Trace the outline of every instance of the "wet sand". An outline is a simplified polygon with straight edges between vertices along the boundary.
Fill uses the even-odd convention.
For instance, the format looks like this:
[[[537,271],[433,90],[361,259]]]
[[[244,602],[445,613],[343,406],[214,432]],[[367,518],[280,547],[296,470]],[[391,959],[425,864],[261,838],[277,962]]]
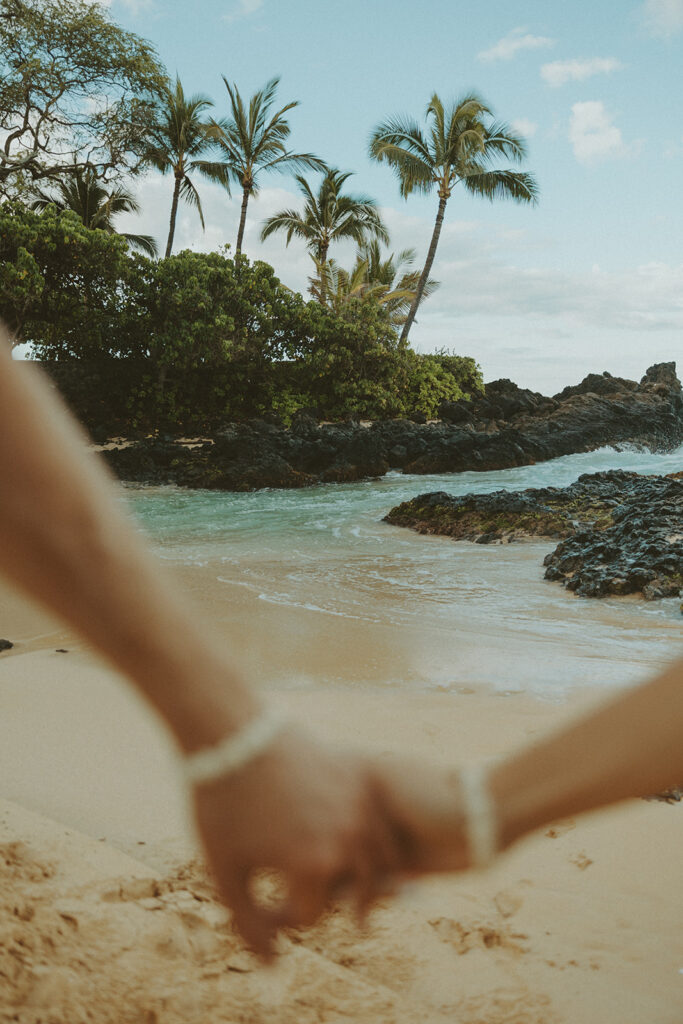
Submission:
[[[311,930],[282,938],[278,967],[263,970],[243,948],[214,900],[197,857],[187,807],[178,783],[174,750],[162,728],[120,678],[94,658],[65,630],[4,591],[0,593],[0,635],[16,641],[15,649],[0,655],[0,874],[0,1020],[58,1024],[202,1024],[233,1021],[293,1024],[342,1021],[473,1024],[678,1024],[683,1018],[683,896],[679,887],[683,808],[641,801],[548,828],[517,845],[488,874],[435,878],[412,887],[400,900],[379,906],[362,933],[342,906]],[[352,635],[335,629],[316,638],[305,617],[272,605],[254,622],[252,602],[230,611],[216,605],[213,586],[195,569],[185,578],[228,641],[248,648],[267,624],[269,646],[251,659],[252,672],[276,702],[330,743],[354,743],[382,755],[404,751],[448,764],[511,750],[603,698],[586,688],[567,699],[541,700],[523,693],[498,693],[472,683],[461,669],[457,687],[415,691],[378,684],[407,654],[392,631],[369,630],[363,642],[350,650],[336,685],[328,673]],[[283,685],[272,685],[273,649],[282,652],[292,667],[300,666],[301,683],[289,672]],[[348,682],[374,648],[377,665],[359,686]],[[327,680],[325,687],[314,684],[317,669]]]

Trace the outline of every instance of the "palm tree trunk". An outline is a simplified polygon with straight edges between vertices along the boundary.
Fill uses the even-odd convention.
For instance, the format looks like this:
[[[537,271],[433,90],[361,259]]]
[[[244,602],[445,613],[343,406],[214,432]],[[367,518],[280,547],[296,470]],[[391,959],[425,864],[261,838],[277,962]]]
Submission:
[[[319,261],[318,261],[320,281],[320,288],[319,301],[321,305],[326,306],[326,271],[327,257],[329,246],[329,242],[321,242],[318,247],[318,251]]]
[[[169,232],[165,255],[165,258],[170,257],[172,248],[175,230],[177,211],[179,198],[179,194],[183,178],[176,175],[175,180],[171,211],[170,217]]]
[[[439,205],[431,242],[425,263],[408,316],[403,327],[399,342],[400,346],[406,346],[410,329],[414,320],[427,282],[429,277],[436,252],[443,222],[448,196],[441,195],[439,201]]]
[[[245,228],[247,208],[249,196],[249,188],[244,186],[241,208],[240,220],[236,244],[236,254],[241,253],[243,239]]]

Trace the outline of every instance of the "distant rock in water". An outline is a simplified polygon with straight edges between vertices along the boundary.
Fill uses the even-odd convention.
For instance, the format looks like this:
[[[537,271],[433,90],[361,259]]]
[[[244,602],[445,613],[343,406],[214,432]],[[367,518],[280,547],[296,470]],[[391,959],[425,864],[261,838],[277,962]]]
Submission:
[[[470,401],[441,403],[441,421],[422,424],[406,420],[385,420],[366,427],[353,419],[343,423],[319,424],[308,414],[298,415],[290,430],[263,420],[229,424],[201,444],[192,447],[168,438],[148,439],[103,453],[116,474],[124,480],[161,484],[172,483],[188,487],[245,491],[267,487],[292,488],[327,482],[346,482],[382,476],[390,469],[416,474],[495,470],[531,464],[608,445],[635,443],[658,451],[673,448],[683,442],[683,400],[674,362],[653,365],[639,383],[591,373],[582,383],[551,398],[518,387],[507,379],[486,384],[486,394]]]
[[[600,597],[610,594],[640,593],[649,600],[680,595],[683,587],[683,472],[666,477],[648,476],[617,470],[583,475],[570,487],[530,489],[516,492],[500,491],[488,494],[472,494],[456,497],[440,491],[421,495],[392,509],[384,521],[423,533],[437,534],[478,543],[503,543],[530,537],[564,538],[544,561],[546,579],[562,581],[567,588],[583,596]]]
[[[13,648],[14,644],[10,641],[6,639],[0,639],[0,652],[8,650]]]

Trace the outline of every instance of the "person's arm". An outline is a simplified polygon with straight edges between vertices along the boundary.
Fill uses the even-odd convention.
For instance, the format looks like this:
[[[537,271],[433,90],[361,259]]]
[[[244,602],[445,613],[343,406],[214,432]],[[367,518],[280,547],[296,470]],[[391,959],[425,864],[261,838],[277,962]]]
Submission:
[[[617,695],[573,723],[491,766],[488,782],[500,850],[504,849],[526,834],[546,824],[630,798],[652,794],[683,782],[683,659],[679,659],[647,683]],[[403,862],[412,873],[466,869],[472,863],[466,835],[460,773],[416,763],[411,773],[402,765],[385,764],[381,771],[384,798],[391,811],[396,831],[404,836],[407,853]]]
[[[673,663],[649,682],[621,694],[544,741],[508,759],[493,771],[490,787],[498,810],[502,845],[507,846],[526,833],[548,822],[602,807],[625,799],[652,794],[683,782],[683,663],[683,658]]]
[[[97,455],[86,451],[82,434],[37,369],[14,362],[4,339],[0,336],[0,572],[72,625],[135,684],[165,720],[185,753],[212,746],[261,714],[260,702],[127,519],[119,495]],[[397,858],[393,840],[376,797],[371,771],[362,760],[328,754],[307,737],[287,727],[246,769],[194,790],[196,814],[207,857],[224,901],[233,909],[237,925],[251,944],[267,955],[278,927],[310,922],[323,910],[334,890],[342,881],[362,906],[372,899]],[[280,912],[268,912],[250,899],[249,884],[253,871],[276,868],[286,876],[290,899]]]

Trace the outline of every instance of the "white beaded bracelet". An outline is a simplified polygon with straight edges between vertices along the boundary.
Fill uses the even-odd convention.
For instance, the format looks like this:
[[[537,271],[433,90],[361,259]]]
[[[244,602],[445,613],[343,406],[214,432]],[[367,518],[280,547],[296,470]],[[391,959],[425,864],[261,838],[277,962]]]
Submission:
[[[269,711],[265,711],[238,731],[228,736],[215,746],[198,750],[186,756],[183,763],[184,776],[189,785],[198,785],[216,780],[236,772],[258,757],[271,743],[275,737],[286,724],[283,719]]]
[[[462,768],[459,775],[464,811],[464,830],[472,867],[479,868],[487,867],[494,859],[499,849],[499,840],[497,814],[488,783],[488,765],[474,764]]]

